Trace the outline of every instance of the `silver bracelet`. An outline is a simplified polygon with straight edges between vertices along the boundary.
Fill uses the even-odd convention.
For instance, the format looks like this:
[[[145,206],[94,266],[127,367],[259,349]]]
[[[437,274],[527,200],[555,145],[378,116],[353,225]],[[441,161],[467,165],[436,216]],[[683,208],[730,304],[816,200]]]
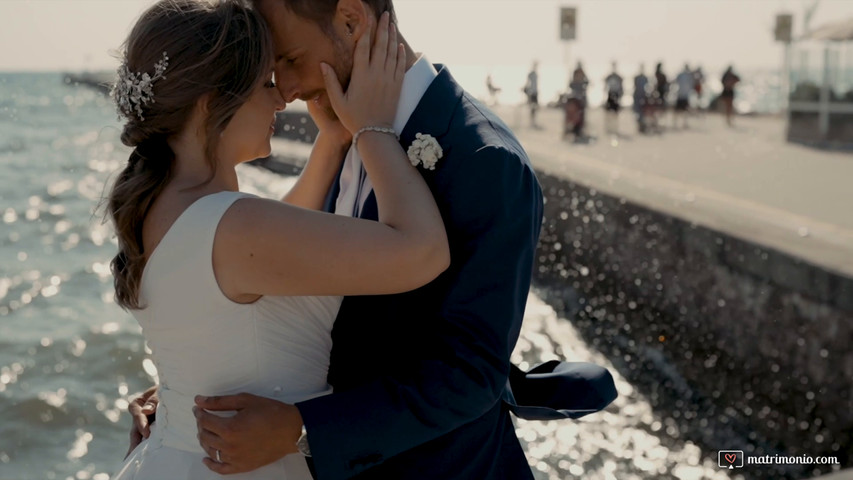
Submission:
[[[389,127],[371,126],[366,126],[359,129],[353,136],[352,143],[353,147],[357,147],[357,141],[359,137],[362,133],[369,132],[374,132],[390,134],[395,136],[399,141],[399,136],[395,129]]]

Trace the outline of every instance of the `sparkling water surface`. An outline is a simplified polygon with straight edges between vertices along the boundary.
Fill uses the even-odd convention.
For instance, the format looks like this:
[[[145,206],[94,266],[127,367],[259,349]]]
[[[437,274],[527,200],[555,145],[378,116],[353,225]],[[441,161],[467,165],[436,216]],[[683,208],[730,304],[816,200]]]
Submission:
[[[126,453],[130,418],[126,411],[128,400],[157,380],[137,323],[114,304],[109,263],[117,248],[109,225],[103,221],[102,198],[112,176],[125,162],[130,150],[119,143],[119,125],[112,103],[99,91],[64,84],[60,74],[0,74],[0,364],[0,480],[88,479],[107,480]],[[688,441],[677,440],[666,420],[658,417],[647,401],[613,370],[621,397],[607,411],[576,421],[548,422],[518,422],[518,431],[538,479],[725,479],[729,473],[716,467],[711,455]],[[536,363],[558,357],[576,361],[592,361],[611,367],[609,361],[583,342],[572,326],[536,295],[530,294],[523,333],[513,360]],[[280,197],[295,181],[248,165],[240,168],[241,189],[267,197]]]

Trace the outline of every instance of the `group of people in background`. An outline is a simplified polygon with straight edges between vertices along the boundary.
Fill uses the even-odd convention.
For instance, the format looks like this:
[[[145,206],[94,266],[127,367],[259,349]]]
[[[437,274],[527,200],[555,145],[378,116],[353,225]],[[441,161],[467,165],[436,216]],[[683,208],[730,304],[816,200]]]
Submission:
[[[638,73],[634,78],[633,109],[637,119],[638,131],[642,133],[659,133],[662,129],[660,122],[660,118],[670,105],[671,97],[671,89],[674,93],[673,126],[677,127],[680,122],[682,128],[688,128],[688,119],[687,114],[691,107],[691,97],[695,97],[695,106],[697,110],[701,110],[701,106],[705,77],[701,67],[691,70],[687,63],[671,83],[665,74],[661,63],[657,63],[652,79],[645,75],[644,67],[641,63]]]
[[[634,78],[633,109],[637,122],[637,128],[640,133],[658,133],[662,131],[661,116],[672,106],[673,110],[672,122],[674,127],[688,128],[688,111],[693,110],[700,113],[703,108],[703,101],[705,74],[700,66],[692,70],[687,63],[671,82],[663,70],[663,65],[659,61],[652,76],[646,76],[643,63]],[[735,87],[741,78],[733,72],[733,67],[729,65],[722,78],[723,90],[719,97],[726,119],[727,124],[731,126],[734,113],[733,103]],[[618,111],[618,107],[614,108],[609,105],[618,102],[622,95],[621,78],[618,74],[614,62],[613,71],[605,82],[608,93],[608,102],[606,109]],[[616,77],[618,82],[610,79]]]
[[[662,133],[662,117],[671,106],[673,128],[688,128],[688,114],[691,110],[702,112],[705,76],[701,66],[693,69],[686,63],[673,80],[669,79],[663,69],[663,64],[658,62],[651,77],[646,75],[644,65],[640,64],[639,70],[633,79],[633,109],[639,133]],[[564,111],[563,138],[571,136],[576,140],[584,140],[588,138],[585,132],[587,93],[590,81],[580,60],[570,76],[567,91],[560,96],[559,102]],[[605,134],[618,135],[618,118],[625,90],[623,77],[618,73],[617,64],[613,61],[611,71],[604,80],[605,99]],[[723,88],[718,100],[725,115],[727,124],[731,126],[734,113],[733,103],[736,85],[741,81],[730,65],[723,75],[721,81]],[[538,64],[534,62],[523,88],[530,114],[530,123],[533,128],[540,128],[536,121],[536,115],[539,107]],[[491,96],[496,91],[489,76],[487,82]]]
[[[638,131],[642,133],[659,133],[662,129],[660,119],[672,103],[673,107],[673,127],[677,127],[679,123],[683,129],[688,127],[688,112],[691,108],[691,98],[695,98],[695,110],[701,110],[701,106],[705,76],[700,66],[692,71],[687,63],[673,81],[669,81],[663,70],[662,63],[657,63],[652,78],[647,77],[644,70],[644,65],[640,65],[638,73],[634,78],[633,109],[637,119]],[[674,93],[674,105],[671,101],[672,93]]]

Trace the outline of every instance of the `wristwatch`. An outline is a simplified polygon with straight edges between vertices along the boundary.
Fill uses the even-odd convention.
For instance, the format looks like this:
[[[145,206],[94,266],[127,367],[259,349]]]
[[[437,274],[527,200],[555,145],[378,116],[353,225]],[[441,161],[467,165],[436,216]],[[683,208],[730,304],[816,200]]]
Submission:
[[[307,431],[304,425],[302,427],[301,434],[296,443],[297,448],[299,453],[307,457],[311,457],[311,452],[307,436]]]

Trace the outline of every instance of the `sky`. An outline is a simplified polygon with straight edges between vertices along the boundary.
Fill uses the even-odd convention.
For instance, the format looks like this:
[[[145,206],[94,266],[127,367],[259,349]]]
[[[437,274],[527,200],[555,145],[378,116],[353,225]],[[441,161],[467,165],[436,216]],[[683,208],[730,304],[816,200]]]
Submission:
[[[783,47],[774,41],[772,34],[776,13],[794,14],[795,35],[801,31],[805,8],[818,1],[811,27],[853,16],[853,0],[395,0],[400,30],[416,50],[425,52],[430,60],[454,66],[529,66],[535,59],[542,65],[573,65],[580,59],[587,65],[608,65],[615,60],[632,74],[639,62],[646,62],[647,70],[660,60],[674,73],[686,62],[714,71],[731,63],[741,68],[781,68]],[[118,63],[113,54],[137,17],[153,0],[0,0],[0,71],[73,71],[114,69]],[[564,5],[577,8],[577,39],[570,43],[559,41],[559,11]]]

